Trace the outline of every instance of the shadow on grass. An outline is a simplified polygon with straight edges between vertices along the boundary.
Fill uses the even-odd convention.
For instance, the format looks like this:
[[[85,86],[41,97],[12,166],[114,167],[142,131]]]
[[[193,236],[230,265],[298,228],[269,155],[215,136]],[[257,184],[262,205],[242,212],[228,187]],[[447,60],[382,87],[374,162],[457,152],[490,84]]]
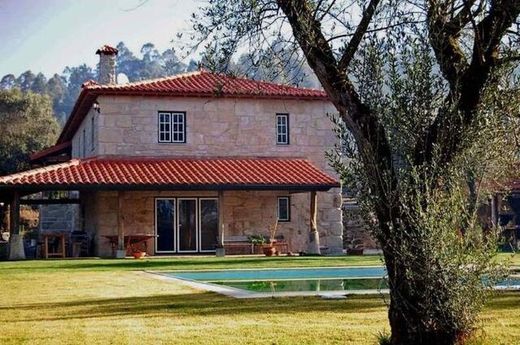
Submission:
[[[486,305],[486,309],[496,311],[496,312],[510,310],[520,310],[520,292],[509,291],[511,292],[501,291],[503,292],[498,292],[490,299],[488,304]]]
[[[141,316],[148,317],[169,315],[173,317],[202,316],[239,316],[246,317],[258,315],[288,313],[317,313],[322,312],[361,313],[384,308],[384,304],[379,297],[353,297],[346,300],[322,300],[316,297],[308,298],[301,297],[291,298],[273,298],[238,300],[207,292],[208,293],[199,293],[104,299],[87,299],[68,302],[23,304],[6,307],[0,305],[0,322],[44,321],[103,318],[134,316]],[[15,314],[10,316],[11,311]]]

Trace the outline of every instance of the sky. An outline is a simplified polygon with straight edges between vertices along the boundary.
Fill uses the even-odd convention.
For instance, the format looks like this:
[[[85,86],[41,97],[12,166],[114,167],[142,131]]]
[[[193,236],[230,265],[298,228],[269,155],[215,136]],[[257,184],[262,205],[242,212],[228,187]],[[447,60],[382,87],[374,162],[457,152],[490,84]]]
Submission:
[[[29,69],[35,73],[42,72],[48,77],[56,73],[61,73],[66,66],[76,66],[84,62],[93,67],[99,61],[95,51],[104,44],[115,45],[122,40],[134,53],[138,53],[143,43],[152,42],[159,51],[172,47],[177,33],[190,30],[189,17],[198,7],[204,4],[204,0],[0,0],[0,77],[11,72],[16,76]]]

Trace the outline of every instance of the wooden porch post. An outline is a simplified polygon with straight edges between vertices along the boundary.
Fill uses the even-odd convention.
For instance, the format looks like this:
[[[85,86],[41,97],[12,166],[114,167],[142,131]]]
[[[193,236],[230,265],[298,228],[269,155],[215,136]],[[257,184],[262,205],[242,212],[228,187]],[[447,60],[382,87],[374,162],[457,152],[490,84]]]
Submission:
[[[225,256],[224,240],[225,230],[223,212],[224,202],[223,204],[224,198],[224,194],[223,190],[219,190],[218,193],[218,241],[216,251],[216,255],[217,257],[221,257]]]
[[[126,254],[124,239],[124,228],[123,205],[123,197],[124,193],[120,190],[118,193],[118,242],[117,247],[116,258],[125,258]]]
[[[498,196],[497,194],[493,194],[491,197],[490,204],[490,217],[491,225],[495,228],[497,228],[498,224],[498,209],[497,202]]]
[[[313,190],[310,194],[310,230],[308,246],[307,251],[308,254],[317,254],[317,255],[321,254],[320,247],[319,239],[319,235],[317,227],[317,192]]]
[[[22,235],[20,235],[20,196],[19,192],[15,191],[12,199],[10,205],[10,229],[9,252],[9,260],[21,260],[25,259],[25,255]]]

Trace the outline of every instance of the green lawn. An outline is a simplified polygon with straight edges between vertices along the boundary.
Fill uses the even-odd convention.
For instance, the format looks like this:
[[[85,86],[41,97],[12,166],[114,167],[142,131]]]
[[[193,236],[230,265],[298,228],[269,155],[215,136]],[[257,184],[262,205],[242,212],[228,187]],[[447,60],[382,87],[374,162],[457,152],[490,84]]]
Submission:
[[[142,260],[105,260],[101,259],[0,262],[0,344],[239,344],[376,344],[376,333],[388,329],[384,300],[380,296],[352,297],[346,300],[324,300],[313,297],[237,300],[149,277],[143,270],[178,270],[235,268],[370,265],[381,265],[379,257],[338,257],[326,258],[308,257],[282,258],[248,257],[231,258],[193,257],[189,258],[157,258]],[[513,344],[520,339],[520,293],[503,293],[494,297],[481,317],[485,339],[484,344]],[[520,262],[517,255],[512,262],[517,266]]]

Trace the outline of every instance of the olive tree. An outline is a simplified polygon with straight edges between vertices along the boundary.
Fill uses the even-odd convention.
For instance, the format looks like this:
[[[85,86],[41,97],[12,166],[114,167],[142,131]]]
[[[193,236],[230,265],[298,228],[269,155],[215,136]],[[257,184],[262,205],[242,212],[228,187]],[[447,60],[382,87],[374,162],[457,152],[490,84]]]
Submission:
[[[273,55],[270,42],[284,42],[286,50],[300,51],[338,111],[339,134],[345,138],[347,159],[330,157],[344,177],[358,184],[362,201],[372,215],[374,231],[382,247],[390,286],[389,318],[392,344],[447,344],[464,343],[473,330],[476,317],[485,297],[485,282],[491,282],[494,271],[492,263],[493,241],[475,220],[475,209],[482,193],[476,191],[474,183],[496,176],[501,164],[513,156],[515,149],[513,140],[518,104],[511,73],[517,58],[518,34],[516,21],[520,12],[520,0],[446,0],[404,1],[318,0],[213,0],[194,17],[196,35],[220,60],[224,69],[236,51],[247,48],[253,59]]]
[[[447,344],[464,343],[471,334],[486,294],[486,288],[497,272],[492,263],[493,239],[484,235],[475,211],[494,178],[498,178],[516,153],[515,139],[519,101],[514,85],[514,69],[518,58],[518,16],[520,12],[520,0],[409,0],[211,0],[194,17],[194,33],[191,38],[218,59],[220,68],[224,70],[231,65],[233,54],[247,50],[252,60],[264,61],[271,56],[274,64],[281,60],[276,58],[280,51],[300,53],[313,71],[338,112],[334,118],[346,147],[341,150],[346,158],[329,153],[332,162],[348,183],[354,182],[373,221],[373,228],[383,250],[390,288],[389,317],[392,344]],[[272,42],[284,43],[283,49],[271,50]]]

